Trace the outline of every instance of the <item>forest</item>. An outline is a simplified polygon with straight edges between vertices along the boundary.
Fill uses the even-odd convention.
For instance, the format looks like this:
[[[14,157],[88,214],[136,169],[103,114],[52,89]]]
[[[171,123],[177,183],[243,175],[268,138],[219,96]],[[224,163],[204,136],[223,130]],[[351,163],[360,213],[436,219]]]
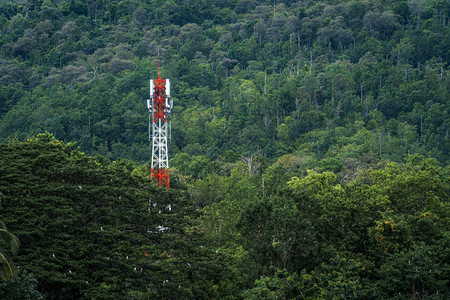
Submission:
[[[450,116],[450,2],[446,0],[113,0],[0,0],[0,299],[450,299],[450,143],[449,138]],[[170,118],[172,131],[169,147],[171,189],[162,189],[150,180],[151,143],[148,131],[149,80],[156,78],[160,62],[162,77],[171,80],[174,105]]]

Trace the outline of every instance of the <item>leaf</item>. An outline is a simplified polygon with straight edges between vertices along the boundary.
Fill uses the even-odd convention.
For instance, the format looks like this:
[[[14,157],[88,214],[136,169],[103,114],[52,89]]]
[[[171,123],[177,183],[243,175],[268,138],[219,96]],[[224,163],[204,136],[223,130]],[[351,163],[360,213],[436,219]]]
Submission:
[[[1,251],[0,252],[0,263],[1,261],[0,268],[0,279],[5,280],[3,281],[8,281],[12,276],[17,275],[17,269],[14,263]]]
[[[20,246],[20,242],[18,238],[7,230],[7,228],[3,221],[0,221],[0,240],[4,240],[6,244],[10,245],[12,254],[17,256]]]

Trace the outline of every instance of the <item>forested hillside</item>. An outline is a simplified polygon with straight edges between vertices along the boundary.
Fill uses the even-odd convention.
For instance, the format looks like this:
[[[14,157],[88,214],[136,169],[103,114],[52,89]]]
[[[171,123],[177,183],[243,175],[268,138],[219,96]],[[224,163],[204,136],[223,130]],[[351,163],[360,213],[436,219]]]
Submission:
[[[113,1],[95,0],[0,0],[0,218],[21,241],[21,250],[14,260],[19,267],[19,277],[0,285],[0,295],[19,293],[20,287],[52,299],[106,298],[143,299],[151,298],[309,299],[449,298],[449,248],[450,75],[450,3],[446,0],[343,0],[301,1],[259,0]],[[171,116],[172,138],[169,146],[171,191],[162,191],[149,182],[150,144],[148,140],[148,116],[149,80],[157,76],[157,63],[161,61],[161,77],[171,79],[174,104]]]

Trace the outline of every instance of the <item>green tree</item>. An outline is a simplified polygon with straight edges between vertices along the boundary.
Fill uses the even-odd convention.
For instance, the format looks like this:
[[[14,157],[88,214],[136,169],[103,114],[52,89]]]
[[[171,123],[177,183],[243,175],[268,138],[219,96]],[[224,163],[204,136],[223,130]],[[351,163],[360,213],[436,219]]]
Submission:
[[[36,278],[31,274],[23,270],[21,270],[18,275],[12,278],[7,282],[0,283],[0,296],[2,299],[9,300],[21,299],[28,300],[41,300],[45,297],[37,289],[38,282]]]
[[[103,157],[89,157],[78,151],[74,145],[62,143],[47,133],[21,143],[0,144],[1,161],[0,174],[1,209],[4,220],[16,228],[23,245],[23,253],[18,258],[18,265],[33,272],[39,281],[39,290],[44,292],[46,296],[66,299],[83,298],[103,298],[130,297],[138,294],[142,297],[181,298],[191,295],[202,298],[214,298],[219,292],[222,273],[217,270],[225,270],[226,258],[215,253],[193,223],[196,218],[195,209],[186,202],[186,198],[179,191],[159,189],[146,178],[133,171],[133,163],[121,159],[112,163]]]

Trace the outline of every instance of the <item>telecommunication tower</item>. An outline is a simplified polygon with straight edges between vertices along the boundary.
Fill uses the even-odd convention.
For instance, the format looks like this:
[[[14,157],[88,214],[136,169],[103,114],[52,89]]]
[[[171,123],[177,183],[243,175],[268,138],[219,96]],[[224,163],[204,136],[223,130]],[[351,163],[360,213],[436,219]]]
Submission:
[[[152,140],[151,176],[151,180],[158,182],[159,187],[165,187],[170,188],[168,155],[168,138],[170,138],[170,122],[167,117],[170,113],[173,106],[173,100],[169,102],[168,98],[170,97],[170,83],[169,79],[161,79],[160,74],[160,69],[158,63],[158,79],[150,79],[150,99],[147,100],[147,104],[149,112],[149,140]]]

